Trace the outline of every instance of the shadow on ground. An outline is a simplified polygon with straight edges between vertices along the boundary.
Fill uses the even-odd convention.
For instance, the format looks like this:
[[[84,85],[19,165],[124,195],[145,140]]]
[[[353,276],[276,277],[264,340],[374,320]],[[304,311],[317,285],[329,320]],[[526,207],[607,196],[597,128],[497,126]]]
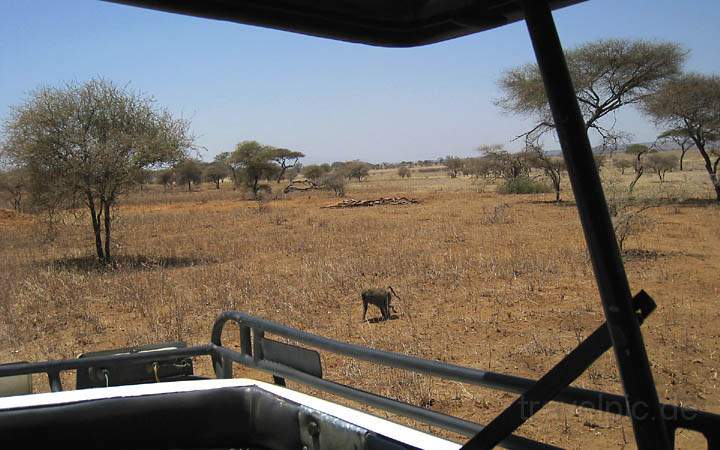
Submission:
[[[386,320],[381,317],[374,317],[376,318],[371,318],[367,320],[367,322],[372,324],[385,322]],[[396,320],[400,318],[399,315],[395,314],[391,314],[388,320]]]
[[[561,207],[575,207],[577,202],[572,201],[562,200],[558,202],[554,200],[530,200],[522,203],[533,204],[542,204],[555,205]]]
[[[706,207],[719,205],[716,199],[696,199],[690,198],[692,199],[675,200],[677,199],[655,199],[653,202],[654,205],[661,206],[694,207]],[[561,200],[559,203],[554,200],[528,200],[521,203],[532,204],[543,204],[570,207],[576,207],[576,201]],[[638,204],[644,204],[643,201],[637,201]]]
[[[624,250],[622,253],[623,260],[628,261],[649,261],[661,258],[682,254],[681,252],[662,252],[654,250],[630,249],[632,250]]]
[[[705,199],[684,199],[676,202],[670,201],[665,201],[661,200],[661,203],[670,205],[687,206],[707,207],[708,206],[717,206],[719,205],[718,201],[714,199],[707,198]]]
[[[38,264],[45,266],[49,263],[50,267],[60,270],[69,270],[87,272],[124,271],[140,271],[167,268],[181,268],[216,263],[213,258],[169,257],[151,257],[140,255],[122,255],[113,258],[110,262],[100,262],[97,257],[87,256],[72,258],[62,258],[49,261],[45,261]]]

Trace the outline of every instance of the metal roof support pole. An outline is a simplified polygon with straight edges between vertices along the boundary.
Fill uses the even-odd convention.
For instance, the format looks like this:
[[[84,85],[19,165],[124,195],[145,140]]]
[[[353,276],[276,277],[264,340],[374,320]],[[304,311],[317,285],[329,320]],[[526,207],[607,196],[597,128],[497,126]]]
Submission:
[[[632,309],[630,290],[590,144],[552,15],[546,0],[522,0],[526,23],[542,76],[577,205],[586,241],[591,258],[606,319],[632,419],[636,442],[640,449],[670,449],[670,445],[648,359],[637,319]]]

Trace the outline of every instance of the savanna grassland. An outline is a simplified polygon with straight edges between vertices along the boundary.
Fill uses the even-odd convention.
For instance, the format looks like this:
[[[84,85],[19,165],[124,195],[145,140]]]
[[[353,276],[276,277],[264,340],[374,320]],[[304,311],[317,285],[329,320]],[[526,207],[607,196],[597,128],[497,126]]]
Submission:
[[[99,268],[95,263],[89,218],[82,211],[62,215],[50,240],[43,218],[0,210],[0,362],[76,357],[81,352],[178,339],[194,344],[208,342],[213,319],[223,310],[243,311],[332,338],[488,370],[538,378],[604,321],[577,214],[565,179],[564,203],[554,204],[554,194],[497,195],[491,182],[477,182],[468,177],[449,178],[442,172],[413,172],[411,179],[401,180],[395,170],[375,171],[365,182],[349,184],[347,197],[357,198],[404,195],[422,200],[418,205],[343,209],[321,209],[336,199],[328,192],[293,193],[263,203],[247,200],[227,182],[218,190],[208,183],[190,192],[178,188],[167,193],[157,186],[132,193],[118,205],[114,242],[117,261],[115,268]],[[664,184],[648,173],[637,186],[638,195],[667,195],[675,200],[647,210],[643,230],[626,241],[626,265],[633,292],[644,288],[659,305],[643,329],[661,401],[720,412],[718,339],[720,335],[720,208],[710,200],[711,188],[694,154],[685,161],[690,171],[669,173]],[[515,395],[418,376],[326,355],[322,357],[327,378],[485,424],[514,399]],[[521,434],[569,448],[632,448],[634,444],[629,420],[562,405],[550,405],[521,428]],[[361,289],[392,285],[401,298],[397,320],[362,322]],[[594,389],[621,392],[612,354],[608,353],[589,369],[575,385]],[[677,437],[678,448],[694,448],[699,441],[687,431]],[[607,168],[603,175],[626,187],[632,177]],[[236,366],[236,376],[251,375],[267,381],[268,375],[247,372]],[[196,371],[210,375],[208,361],[198,361]],[[47,389],[44,378],[35,378],[36,389]],[[72,387],[73,374],[66,374],[63,382]]]

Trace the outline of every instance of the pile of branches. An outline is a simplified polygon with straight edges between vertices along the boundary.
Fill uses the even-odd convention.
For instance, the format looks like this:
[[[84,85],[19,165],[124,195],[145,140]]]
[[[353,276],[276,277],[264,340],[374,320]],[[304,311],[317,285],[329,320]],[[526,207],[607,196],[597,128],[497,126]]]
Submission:
[[[306,191],[314,189],[322,189],[325,187],[322,185],[314,182],[310,180],[295,180],[290,182],[290,184],[284,188],[283,193],[287,194],[288,193],[296,191]]]
[[[343,208],[366,207],[384,205],[407,205],[419,203],[419,200],[405,197],[383,197],[376,199],[363,200],[347,199],[343,200],[337,203],[325,206],[322,208]]]
[[[344,197],[345,193],[345,175],[335,172],[330,173],[326,174],[317,182],[312,180],[307,179],[295,180],[291,181],[289,185],[284,188],[283,193],[287,194],[291,192],[300,191],[307,191],[315,189],[320,190],[333,190],[337,196]]]

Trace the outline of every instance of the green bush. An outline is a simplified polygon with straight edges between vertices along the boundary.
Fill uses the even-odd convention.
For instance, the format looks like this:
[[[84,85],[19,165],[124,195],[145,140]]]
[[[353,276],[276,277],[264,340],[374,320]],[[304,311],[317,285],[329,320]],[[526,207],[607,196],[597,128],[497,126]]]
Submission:
[[[526,176],[520,176],[507,181],[498,188],[498,192],[502,194],[528,194],[547,193],[552,192],[552,188],[546,184],[533,180]]]

